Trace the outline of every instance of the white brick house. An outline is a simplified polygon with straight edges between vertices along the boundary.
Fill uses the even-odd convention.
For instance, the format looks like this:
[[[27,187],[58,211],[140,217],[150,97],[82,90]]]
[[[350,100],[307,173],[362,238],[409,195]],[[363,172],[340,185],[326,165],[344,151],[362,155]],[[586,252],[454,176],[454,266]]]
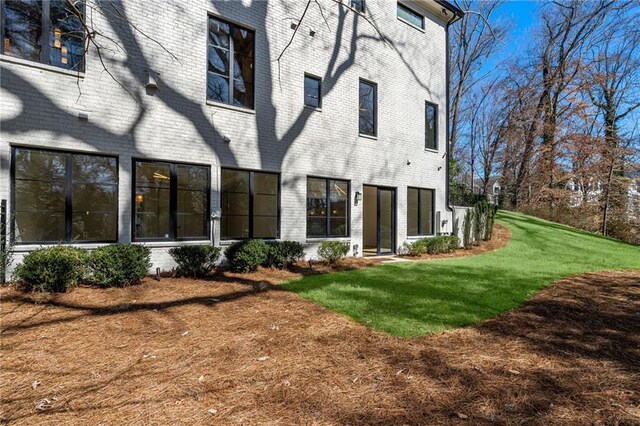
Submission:
[[[310,257],[323,239],[349,240],[354,255],[392,253],[408,239],[452,231],[452,211],[447,205],[447,28],[462,12],[442,0],[368,0],[364,3],[353,0],[311,2],[301,23],[306,2],[249,0],[237,1],[206,0],[153,2],[126,0],[116,4],[138,30],[90,1],[86,8],[92,27],[118,43],[97,36],[107,68],[117,81],[104,71],[95,47],[90,47],[83,65],[67,32],[71,28],[82,29],[56,0],[45,0],[27,15],[15,1],[2,2],[2,55],[0,59],[0,199],[7,199],[17,263],[26,252],[42,245],[63,242],[90,248],[110,242],[139,242],[152,246],[154,267],[172,268],[166,249],[174,245],[213,242],[222,246],[241,238],[272,238],[304,242]],[[280,60],[276,61],[297,28],[297,33]],[[224,103],[235,97],[236,106]],[[230,73],[227,60],[235,65]]]

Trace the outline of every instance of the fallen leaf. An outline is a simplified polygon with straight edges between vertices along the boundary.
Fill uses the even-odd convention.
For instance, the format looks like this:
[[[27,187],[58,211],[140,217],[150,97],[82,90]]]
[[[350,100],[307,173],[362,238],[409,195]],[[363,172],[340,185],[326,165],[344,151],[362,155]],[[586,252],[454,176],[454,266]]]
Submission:
[[[187,336],[189,333],[188,329],[187,331],[183,332],[182,335],[183,336]]]
[[[36,381],[33,381],[31,385],[33,390],[35,390],[41,383],[42,382],[38,380],[34,380]]]
[[[258,361],[265,361],[269,359],[271,357],[267,356],[262,356],[258,358]]]
[[[521,374],[518,370],[514,370],[510,369],[507,371],[512,374],[517,375]]]
[[[205,378],[204,375],[201,375],[198,379],[199,382],[204,382]]]
[[[43,399],[45,400],[42,400],[36,404],[35,409],[39,411],[44,411],[52,408],[52,401],[48,399]]]
[[[457,417],[461,419],[468,419],[468,416],[466,414],[460,413],[456,413]]]
[[[212,409],[208,409],[207,412],[212,415],[218,414],[217,413],[217,409],[211,408]]]

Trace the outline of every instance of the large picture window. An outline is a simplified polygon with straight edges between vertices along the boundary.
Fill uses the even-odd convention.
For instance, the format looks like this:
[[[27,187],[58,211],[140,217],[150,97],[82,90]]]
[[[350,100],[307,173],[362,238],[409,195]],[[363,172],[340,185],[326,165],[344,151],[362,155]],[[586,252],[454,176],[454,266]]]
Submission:
[[[438,113],[437,105],[427,102],[426,101],[425,108],[425,148],[427,149],[438,150],[437,131],[437,119]]]
[[[16,243],[103,242],[117,241],[118,181],[118,168],[117,159],[113,157],[24,148],[13,148],[14,183],[14,225],[13,230]]]
[[[360,80],[359,85],[359,133],[365,135],[376,136],[377,132],[377,88],[376,84],[364,80]]]
[[[221,207],[222,211],[221,224],[221,239],[270,238],[278,238],[279,234],[279,174],[230,169],[221,169]]]
[[[434,199],[435,191],[431,189],[408,188],[407,209],[407,236],[425,236],[434,234]]]
[[[254,49],[255,39],[253,31],[222,20],[214,17],[209,17],[208,43],[207,94],[207,99],[212,101],[219,102],[252,109],[254,108]]]
[[[145,161],[135,161],[134,227],[132,236],[136,240],[173,240],[202,239],[209,238],[209,212],[210,170],[208,166],[169,163],[165,162]]]
[[[2,54],[8,56],[47,64],[66,69],[84,72],[84,47],[85,35],[84,28],[78,14],[84,16],[85,8],[84,1],[74,1],[75,9],[65,0],[7,0],[1,2],[0,6],[2,15]]]
[[[307,237],[347,237],[349,233],[349,181],[315,178],[309,177],[307,180]]]

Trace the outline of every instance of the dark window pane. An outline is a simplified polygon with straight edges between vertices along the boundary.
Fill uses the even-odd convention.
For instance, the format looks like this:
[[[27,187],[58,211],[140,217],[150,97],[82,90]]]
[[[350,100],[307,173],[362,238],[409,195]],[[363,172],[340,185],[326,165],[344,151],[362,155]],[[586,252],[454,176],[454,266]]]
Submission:
[[[335,237],[343,237],[347,236],[347,228],[346,219],[342,218],[336,218],[332,217],[330,220],[330,236]]]
[[[176,165],[177,175],[177,232],[176,237],[181,238],[196,237],[200,238],[208,236],[208,208],[209,168],[201,166]]]
[[[254,99],[253,84],[246,83],[241,80],[234,80],[234,94],[233,105],[240,106],[253,109],[254,103]]]
[[[304,80],[304,104],[311,107],[320,108],[321,104],[321,95],[320,90],[321,84],[319,78],[308,76],[305,75]]]
[[[234,43],[234,48],[235,54],[251,58],[253,58],[254,54],[254,32],[238,27],[234,27],[234,33],[233,37]]]
[[[83,155],[77,154],[72,156],[73,178],[74,184],[81,183],[90,183],[117,184],[117,162],[115,158],[89,155]]]
[[[365,0],[350,0],[350,4],[352,8],[353,8],[359,12],[364,12],[365,4]]]
[[[209,42],[211,45],[227,49],[231,48],[230,47],[230,25],[216,18],[210,17],[209,20]]]
[[[41,1],[35,0],[8,0],[3,2],[4,12],[4,28],[2,53],[9,56],[40,62],[42,26],[42,5]]]
[[[228,79],[212,73],[208,73],[207,80],[207,99],[210,100],[225,103],[229,103],[229,81]]]
[[[203,192],[207,191],[209,184],[209,180],[210,168],[202,166],[177,165],[177,186],[179,189],[184,188],[195,190],[200,190]]]
[[[72,239],[75,241],[117,241],[117,200],[118,196],[117,185],[114,183],[109,185],[93,184],[77,184],[74,182],[72,189]]]
[[[208,70],[209,72],[221,75],[226,78],[229,73],[229,52],[221,49],[209,46],[208,51]]]
[[[249,237],[249,185],[250,173],[245,171],[222,169],[221,174],[222,179],[221,198],[222,217],[221,224],[221,234],[222,238],[245,238]]]
[[[307,237],[327,237],[327,224],[326,217],[317,217],[307,216]]]
[[[143,162],[136,162],[135,214],[135,238],[170,238],[170,183],[171,169],[169,164],[165,163]]]
[[[48,38],[50,50],[49,59],[50,64],[56,66],[68,69],[83,71],[84,44],[85,34],[81,21],[74,12],[75,12],[69,5],[67,0],[50,0],[50,21]],[[73,2],[77,10],[84,16],[84,2]]]
[[[329,201],[330,205],[330,236],[347,236],[348,201],[348,183],[343,181],[334,181],[329,181],[330,185]]]
[[[420,192],[420,233],[423,235],[432,235],[433,233],[433,192],[432,190],[428,190],[422,189]]]
[[[359,84],[359,132],[362,134],[371,135],[375,136],[376,132],[376,85],[361,80]]]
[[[424,29],[424,17],[420,14],[403,5],[399,3],[397,5],[397,16],[403,20],[419,28]]]
[[[426,148],[431,149],[437,149],[437,108],[435,105],[427,103],[425,113],[425,127],[426,135],[425,144]]]
[[[418,210],[419,206],[418,199],[419,194],[417,189],[413,188],[408,188],[407,207],[407,235],[412,236],[419,235],[418,218]]]
[[[274,174],[255,172],[254,177],[253,221],[253,237],[258,238],[276,238],[278,234],[278,177]]]
[[[44,151],[40,150],[32,150],[16,148],[15,153],[15,173],[16,179],[43,180],[47,181],[54,180],[64,181],[66,170],[66,153]]]

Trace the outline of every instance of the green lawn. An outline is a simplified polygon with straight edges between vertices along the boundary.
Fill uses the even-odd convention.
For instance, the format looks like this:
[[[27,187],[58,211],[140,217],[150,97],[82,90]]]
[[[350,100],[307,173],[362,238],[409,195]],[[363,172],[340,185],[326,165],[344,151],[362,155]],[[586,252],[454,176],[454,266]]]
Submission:
[[[509,228],[512,233],[512,240],[506,247],[490,253],[468,257],[415,262],[403,262],[352,271],[307,277],[284,284],[285,288],[335,311],[339,312],[373,328],[397,336],[416,336],[472,324],[504,312],[520,305],[538,290],[561,278],[574,274],[603,270],[640,269],[640,247],[525,215],[509,212],[499,212],[497,222]]]

